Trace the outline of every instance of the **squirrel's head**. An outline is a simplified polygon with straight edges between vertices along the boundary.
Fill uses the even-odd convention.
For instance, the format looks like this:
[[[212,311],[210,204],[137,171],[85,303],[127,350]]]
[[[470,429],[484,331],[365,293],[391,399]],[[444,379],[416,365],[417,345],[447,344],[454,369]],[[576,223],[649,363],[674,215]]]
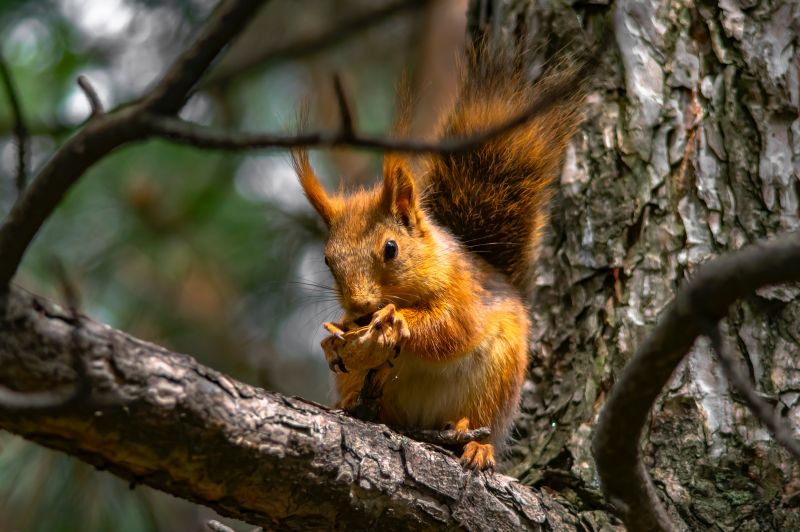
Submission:
[[[436,235],[421,206],[418,190],[405,160],[394,154],[387,154],[385,158],[383,182],[371,190],[363,190],[347,195],[328,195],[311,168],[306,154],[301,152],[294,155],[294,165],[307,198],[325,223],[329,230],[324,259],[336,282],[341,303],[346,313],[346,319],[361,325],[367,324],[373,312],[392,302],[399,307],[408,306],[432,296],[437,289],[443,266],[441,247],[436,245]]]

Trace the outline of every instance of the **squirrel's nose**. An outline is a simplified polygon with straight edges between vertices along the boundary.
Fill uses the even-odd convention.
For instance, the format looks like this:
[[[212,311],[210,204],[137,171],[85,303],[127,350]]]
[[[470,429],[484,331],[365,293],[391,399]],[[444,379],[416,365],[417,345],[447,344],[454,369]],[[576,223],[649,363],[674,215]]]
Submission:
[[[359,315],[370,314],[378,310],[379,306],[379,301],[375,298],[366,298],[364,299],[360,299],[352,300],[348,306],[352,314]]]

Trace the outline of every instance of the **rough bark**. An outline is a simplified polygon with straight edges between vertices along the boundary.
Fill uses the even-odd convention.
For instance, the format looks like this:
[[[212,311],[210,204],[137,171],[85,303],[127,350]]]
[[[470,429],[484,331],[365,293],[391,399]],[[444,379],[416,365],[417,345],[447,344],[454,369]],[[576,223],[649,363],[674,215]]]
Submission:
[[[534,305],[533,359],[514,442],[506,462],[508,471],[536,489],[546,486],[570,502],[562,506],[543,491],[527,491],[504,477],[469,477],[444,453],[297,399],[285,398],[236,383],[190,360],[87,321],[76,336],[69,314],[14,292],[0,326],[0,382],[22,389],[43,390],[73,379],[68,356],[77,338],[89,358],[95,405],[58,417],[44,412],[0,413],[2,425],[42,443],[76,454],[135,482],[144,482],[252,522],[289,528],[332,526],[365,528],[378,521],[386,527],[605,528],[615,523],[599,492],[589,443],[607,392],[681,284],[706,260],[758,239],[800,227],[799,53],[800,9],[795,2],[722,0],[715,2],[621,0],[611,5],[522,0],[472,1],[470,24],[509,44],[520,39],[540,53],[530,56],[532,71],[564,47],[579,47],[583,35],[596,35],[604,18],[611,20],[616,39],[593,83],[585,125],[568,154],[537,279]],[[798,468],[729,389],[708,347],[701,341],[674,376],[655,408],[644,444],[645,462],[673,521],[685,529],[800,529]],[[800,349],[800,287],[767,288],[733,308],[724,331],[760,393],[773,401],[777,413],[797,427],[800,422],[800,373],[795,368]]]
[[[46,446],[75,455],[98,468],[108,470],[134,484],[142,483],[212,508],[223,514],[271,529],[290,530],[346,529],[361,530],[456,529],[482,530],[569,529],[578,523],[573,510],[502,475],[475,474],[464,471],[454,456],[437,447],[413,441],[384,427],[362,422],[307,401],[272,393],[235,381],[193,360],[68,312],[50,303],[15,289],[0,301],[0,384],[27,392],[66,390],[65,397],[85,384],[89,395],[44,408],[0,408],[0,426]],[[72,363],[76,352],[87,371],[82,384]]]
[[[525,34],[533,46],[548,43],[534,63],[581,35],[578,21],[591,30],[604,15],[612,19],[617,44],[609,49],[604,72],[594,79],[587,121],[567,158],[535,294],[531,373],[518,426],[518,440],[509,459],[511,473],[534,486],[550,485],[586,509],[595,506],[596,475],[588,444],[609,387],[683,282],[706,260],[755,240],[800,227],[800,140],[797,36],[800,31],[800,9],[795,2],[663,2],[618,1],[611,6],[544,2],[491,2],[495,29],[503,37]],[[737,395],[732,395],[706,342],[700,342],[672,379],[654,411],[644,447],[647,465],[676,524],[689,529],[798,529],[798,467],[770,437]],[[800,374],[795,370],[800,348],[800,291],[796,285],[765,290],[733,307],[724,330],[729,344],[737,350],[759,392],[774,401],[776,411],[795,427],[800,426]]]

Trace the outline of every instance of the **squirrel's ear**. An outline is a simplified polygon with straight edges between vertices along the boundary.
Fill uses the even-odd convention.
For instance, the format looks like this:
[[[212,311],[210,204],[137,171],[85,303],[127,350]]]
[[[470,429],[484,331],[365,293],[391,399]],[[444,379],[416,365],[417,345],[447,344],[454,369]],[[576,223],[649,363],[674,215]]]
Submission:
[[[298,150],[292,152],[292,164],[299,178],[300,183],[309,201],[329,228],[331,224],[331,221],[336,214],[336,204],[327,194],[310,165],[307,152],[303,150]]]
[[[384,178],[382,196],[382,202],[385,209],[390,213],[396,216],[408,228],[418,226],[421,219],[415,183],[411,174],[406,160],[393,154],[387,154],[384,159]]]

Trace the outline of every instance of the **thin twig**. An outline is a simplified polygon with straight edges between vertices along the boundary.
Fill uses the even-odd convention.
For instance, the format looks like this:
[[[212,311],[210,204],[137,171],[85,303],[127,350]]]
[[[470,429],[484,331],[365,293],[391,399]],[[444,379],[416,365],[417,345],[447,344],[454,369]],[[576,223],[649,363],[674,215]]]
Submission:
[[[416,153],[454,154],[474,148],[500,135],[507,133],[546,112],[563,100],[564,96],[580,87],[596,64],[590,59],[559,83],[536,95],[526,109],[504,122],[468,136],[447,138],[434,142],[411,139],[395,139],[368,136],[346,130],[348,123],[343,109],[343,129],[339,131],[302,133],[295,135],[247,133],[243,132],[223,131],[171,117],[149,114],[140,117],[143,124],[153,135],[167,138],[175,142],[199,148],[237,151],[300,147],[311,148],[323,148],[347,146],[355,148]]]
[[[452,446],[463,445],[472,441],[485,441],[491,434],[491,430],[487,427],[482,427],[466,431],[458,431],[454,429],[438,430],[432,430],[401,428],[394,427],[395,430],[415,440],[442,446]]]
[[[92,116],[96,116],[104,113],[104,109],[101,101],[96,91],[86,76],[80,75],[77,79],[77,83],[84,93],[90,105]]]
[[[775,439],[785,447],[796,460],[800,461],[800,444],[794,437],[790,428],[780,421],[771,405],[758,395],[756,391],[738,367],[730,351],[722,338],[718,324],[714,324],[709,330],[706,335],[710,340],[712,348],[717,354],[729,384],[734,387],[743,398],[751,411],[757,418],[763,422]]]
[[[645,422],[655,400],[676,367],[688,352],[696,338],[708,332],[702,325],[719,321],[735,301],[764,286],[800,280],[800,233],[792,233],[767,243],[759,243],[718,258],[702,266],[694,278],[681,288],[673,301],[662,314],[657,325],[620,374],[601,413],[595,432],[592,447],[602,487],[608,499],[618,510],[627,527],[632,530],[673,530],[672,526],[639,455],[640,440]]]
[[[340,121],[341,135],[344,137],[353,137],[354,133],[354,121],[349,102],[342,85],[340,75],[336,74],[333,77],[333,82],[340,114]]]
[[[17,163],[16,186],[19,195],[20,195],[26,186],[27,178],[27,148],[29,136],[27,128],[22,111],[21,106],[16,87],[10,72],[4,60],[0,56],[0,76],[6,91],[14,122],[13,130],[17,145]]]
[[[467,151],[525,124],[534,118],[547,112],[555,105],[585,86],[586,80],[599,65],[603,49],[602,44],[582,61],[580,65],[557,83],[547,86],[534,95],[529,104],[523,111],[503,122],[491,126],[482,131],[462,137],[452,137],[433,142],[415,140],[365,136],[353,130],[351,114],[340,82],[335,78],[335,87],[342,117],[342,127],[340,131],[302,133],[295,135],[268,134],[223,131],[191,123],[172,117],[150,114],[141,115],[142,122],[153,135],[167,138],[176,142],[200,148],[238,151],[274,148],[322,148],[347,146],[361,149],[386,150],[410,153],[434,153],[445,155]]]
[[[310,38],[265,50],[261,53],[248,57],[243,61],[234,64],[222,65],[218,68],[211,71],[206,78],[199,84],[203,87],[226,82],[231,79],[244,74],[256,68],[263,67],[284,61],[325,51],[348,39],[380,24],[393,17],[405,12],[422,8],[430,4],[432,0],[399,0],[382,5],[376,8],[354,16],[338,25]]]

